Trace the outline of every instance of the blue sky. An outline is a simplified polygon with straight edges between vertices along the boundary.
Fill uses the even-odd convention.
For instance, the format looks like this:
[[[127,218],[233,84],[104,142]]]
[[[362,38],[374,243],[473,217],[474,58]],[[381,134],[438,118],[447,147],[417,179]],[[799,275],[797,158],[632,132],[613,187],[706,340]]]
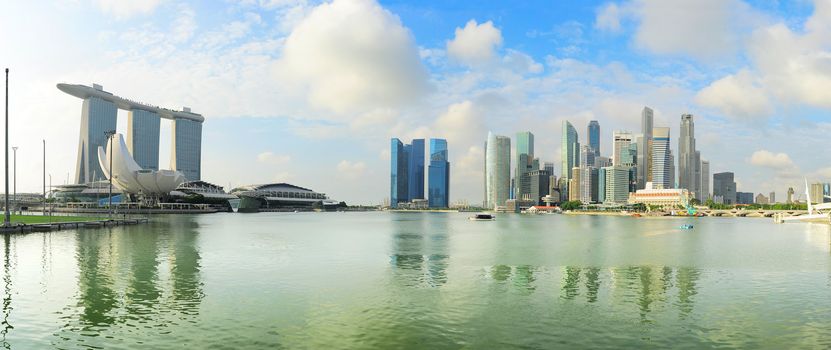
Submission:
[[[639,131],[639,113],[645,104],[656,110],[656,125],[672,127],[675,149],[681,113],[694,113],[698,146],[713,171],[735,171],[740,191],[783,193],[806,177],[811,181],[831,181],[831,155],[818,151],[831,129],[831,0],[761,1],[724,0],[504,1],[400,1],[342,0],[330,1],[250,0],[205,2],[176,0],[119,1],[113,0],[46,0],[13,3],[0,16],[0,62],[12,69],[11,144],[20,146],[19,191],[38,191],[40,166],[40,138],[48,139],[47,170],[58,184],[74,171],[81,102],[56,90],[55,83],[99,83],[112,93],[172,108],[187,106],[204,115],[203,179],[223,186],[281,181],[309,187],[350,203],[379,204],[389,193],[389,138],[447,137],[451,161],[451,201],[482,202],[482,145],[489,130],[508,136],[527,129],[536,134],[538,157],[560,164],[560,122],[570,120],[584,138],[588,120],[600,120],[603,151],[610,149],[612,130]],[[162,125],[162,168],[169,161],[169,126]],[[118,128],[127,131],[123,116]]]

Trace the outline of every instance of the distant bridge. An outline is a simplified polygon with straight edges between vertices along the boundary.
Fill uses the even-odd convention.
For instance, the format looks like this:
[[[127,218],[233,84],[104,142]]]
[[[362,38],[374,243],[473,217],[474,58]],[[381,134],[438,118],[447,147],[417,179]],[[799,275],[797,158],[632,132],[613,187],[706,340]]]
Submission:
[[[702,209],[697,212],[705,216],[718,217],[772,217],[777,214],[781,213],[790,216],[796,216],[809,214],[807,210],[773,210],[751,209]]]

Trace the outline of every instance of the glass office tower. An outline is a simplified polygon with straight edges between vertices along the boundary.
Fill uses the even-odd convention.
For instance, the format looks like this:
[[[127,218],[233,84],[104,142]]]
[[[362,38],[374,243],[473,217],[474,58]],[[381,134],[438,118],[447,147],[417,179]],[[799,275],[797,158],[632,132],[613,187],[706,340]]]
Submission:
[[[82,113],[75,179],[75,183],[80,184],[88,183],[93,181],[106,179],[99,164],[98,155],[98,147],[106,148],[107,140],[106,132],[116,130],[117,120],[117,109],[115,104],[98,97],[88,97],[83,100]]]
[[[406,145],[408,158],[407,161],[408,166],[407,170],[408,174],[407,178],[408,182],[408,201],[412,201],[414,199],[425,199],[424,190],[425,150],[425,144],[424,139],[413,139],[410,145]]]
[[[593,152],[594,157],[600,157],[600,129],[599,122],[595,120],[589,121],[587,133],[589,144]],[[591,166],[596,166],[593,162],[588,165]]]
[[[670,129],[665,127],[657,127],[653,129],[653,147],[652,152],[653,156],[652,160],[653,168],[653,185],[657,188],[669,189],[674,187],[674,181],[673,158],[670,149]]]
[[[138,109],[134,109],[129,111],[128,118],[127,147],[135,161],[144,169],[159,170],[159,149],[160,127],[160,118],[158,114],[153,112]]]
[[[201,140],[202,122],[178,118],[172,123],[173,128],[172,133],[172,144],[171,169],[182,172],[188,181],[197,181],[201,180]]]
[[[407,157],[404,145],[398,138],[391,138],[391,151],[390,153],[391,163],[390,199],[390,207],[397,208],[399,202],[406,202],[407,200],[408,189],[407,174]]]
[[[447,141],[443,139],[430,139],[430,161],[428,173],[428,205],[432,208],[445,208],[449,207],[449,184],[450,164],[448,160],[448,156]]]

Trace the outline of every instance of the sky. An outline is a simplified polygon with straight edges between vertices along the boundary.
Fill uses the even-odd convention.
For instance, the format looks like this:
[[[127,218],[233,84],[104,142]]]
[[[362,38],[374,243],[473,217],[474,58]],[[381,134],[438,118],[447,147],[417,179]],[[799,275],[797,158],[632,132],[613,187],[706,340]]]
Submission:
[[[655,109],[655,125],[672,127],[672,147],[676,152],[681,113],[694,113],[697,147],[713,172],[734,171],[740,192],[775,192],[782,201],[789,186],[802,193],[803,180],[831,182],[831,0],[757,0],[484,1],[266,0],[189,1],[179,0],[35,0],[8,2],[0,14],[0,65],[10,68],[10,142],[17,150],[17,192],[40,192],[42,183],[42,140],[46,140],[46,171],[55,186],[74,177],[80,124],[81,101],[56,89],[56,83],[99,84],[116,95],[175,109],[187,106],[206,117],[203,128],[202,179],[226,187],[255,183],[286,182],[307,187],[352,204],[379,204],[389,196],[389,138],[447,138],[451,165],[450,202],[482,203],[484,144],[488,131],[512,137],[521,130],[536,134],[536,155],[543,162],[555,162],[559,174],[562,120],[571,121],[585,142],[587,122],[597,119],[601,126],[601,153],[609,155],[613,130],[640,132],[640,111],[645,105]],[[160,166],[165,169],[170,160],[170,125],[162,121]],[[119,111],[119,132],[126,132],[126,112]]]

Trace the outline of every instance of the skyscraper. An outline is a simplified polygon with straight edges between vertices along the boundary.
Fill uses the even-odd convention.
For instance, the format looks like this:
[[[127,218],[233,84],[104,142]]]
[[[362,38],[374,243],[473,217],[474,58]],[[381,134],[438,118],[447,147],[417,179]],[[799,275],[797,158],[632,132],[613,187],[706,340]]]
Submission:
[[[768,199],[770,204],[775,204],[777,203],[775,197],[775,192],[770,192],[769,197]]]
[[[736,189],[736,184],[734,180],[734,174],[731,172],[723,172],[721,173],[717,173],[713,175],[713,196],[716,201],[725,204],[737,204]]]
[[[511,142],[510,137],[495,135],[489,131],[485,157],[486,161],[485,172],[485,204],[486,208],[494,208],[498,206],[504,206],[506,200],[510,199],[511,173],[511,157],[510,153],[511,149]]]
[[[630,167],[622,166],[603,167],[605,184],[604,185],[604,202],[620,204],[627,203],[629,196],[630,188],[629,184],[630,180]]]
[[[572,169],[580,164],[579,154],[580,148],[577,131],[568,121],[563,121],[562,126],[562,145],[561,154],[562,164],[561,183],[560,190],[564,198],[569,198],[570,196],[568,190],[572,176]]]
[[[547,171],[553,176],[554,172],[554,163],[552,162],[545,162],[544,165],[543,169]]]
[[[517,141],[516,150],[516,154],[517,164],[515,172],[516,186],[515,193],[516,199],[525,199],[530,192],[530,180],[526,175],[529,171],[539,170],[539,160],[534,158],[534,135],[530,132],[520,132],[516,134]]]
[[[613,152],[612,157],[613,165],[622,165],[623,163],[624,153],[628,154],[633,138],[631,133],[623,131],[614,131],[613,136]]]
[[[703,202],[711,198],[710,191],[710,173],[709,169],[710,165],[709,161],[705,160],[701,160],[701,174],[700,178],[701,186],[700,184],[701,199],[699,199]]]
[[[672,171],[672,157],[670,149],[670,129],[666,127],[655,127],[652,132],[653,137],[652,162],[652,168],[653,172],[652,177],[653,187],[667,189],[673,188]]]
[[[640,142],[638,146],[638,189],[644,189],[646,182],[653,181],[652,176],[653,172],[652,168],[653,154],[652,156],[653,128],[653,110],[648,107],[644,107],[642,111],[641,122],[641,135]]]
[[[696,198],[700,200],[704,199],[699,188],[701,184],[701,167],[700,154],[696,149],[694,130],[694,117],[690,114],[684,114],[681,116],[680,133],[678,148],[679,152],[678,167],[678,178],[679,188],[687,189]]]
[[[430,163],[428,173],[428,205],[432,208],[445,208],[449,207],[449,192],[450,164],[448,160],[448,152],[447,141],[443,139],[430,138]]]
[[[588,143],[591,148],[593,152],[593,156],[596,157],[600,156],[600,129],[599,122],[595,120],[589,121],[587,132],[588,139]],[[594,166],[594,164],[590,164],[590,166]]]
[[[391,170],[390,174],[391,178],[390,185],[390,207],[397,208],[399,203],[406,202],[408,201],[408,183],[407,179],[408,167],[408,159],[404,145],[398,138],[392,138],[390,155],[391,161]]]
[[[400,203],[410,202],[414,199],[424,199],[424,139],[416,139],[412,140],[411,144],[404,144],[396,137],[391,140],[391,177],[390,204],[394,209]]]
[[[408,150],[408,173],[407,177],[408,181],[408,200],[411,201],[415,199],[425,199],[424,191],[425,159],[425,143],[424,139],[413,139],[410,145],[406,146]]]
[[[104,176],[99,164],[97,151],[99,147],[105,148],[107,132],[116,130],[117,122],[117,109],[129,110],[128,119],[127,148],[133,158],[142,169],[159,170],[159,156],[160,118],[172,120],[172,134],[170,168],[182,172],[188,181],[197,181],[201,179],[201,143],[203,116],[191,112],[190,108],[185,107],[180,111],[140,103],[120,97],[103,90],[102,86],[95,84],[91,87],[84,85],[59,83],[56,88],[66,93],[82,99],[83,103],[75,182],[81,184],[103,179]]]
[[[127,148],[138,165],[145,169],[159,170],[159,149],[160,127],[160,117],[157,113],[140,109],[131,109],[128,115],[128,131],[126,137]]]
[[[75,180],[79,184],[84,184],[106,178],[99,164],[98,155],[98,147],[102,147],[106,148],[107,139],[106,132],[116,130],[117,118],[117,109],[114,103],[95,96],[91,96],[83,99],[80,134]],[[103,91],[100,85],[94,85],[95,89]]]
[[[811,203],[815,204],[824,203],[824,183],[814,183],[810,185],[810,199]]]

